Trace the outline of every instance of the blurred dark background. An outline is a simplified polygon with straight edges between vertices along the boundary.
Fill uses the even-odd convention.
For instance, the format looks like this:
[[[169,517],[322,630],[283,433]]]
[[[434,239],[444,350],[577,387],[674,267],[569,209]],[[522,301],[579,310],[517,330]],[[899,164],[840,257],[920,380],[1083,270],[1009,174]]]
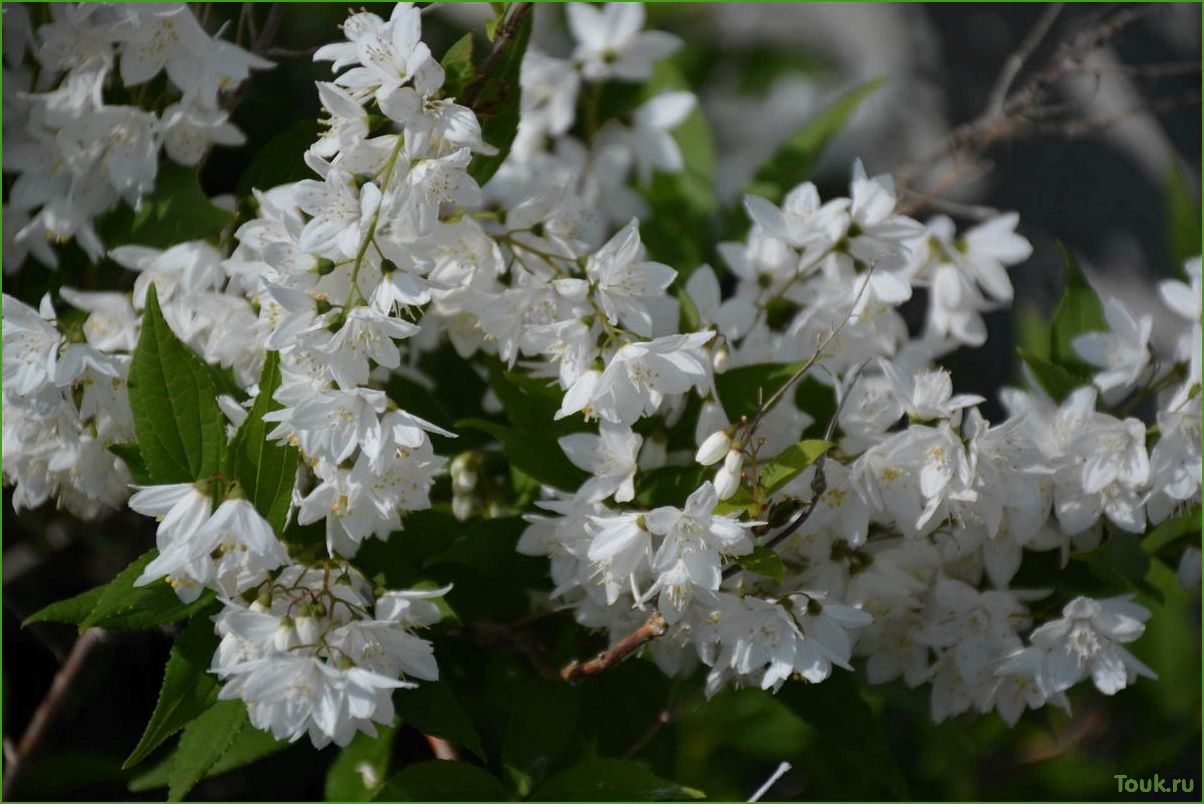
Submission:
[[[871,173],[898,170],[942,143],[952,128],[979,116],[1004,60],[1043,12],[1042,4],[983,4],[887,5],[677,4],[648,7],[649,25],[676,32],[688,43],[682,68],[695,79],[718,146],[720,198],[735,204],[745,181],[782,138],[843,89],[880,74],[889,79],[828,151],[816,179],[824,192],[843,194],[852,158],[861,157]],[[1099,290],[1120,293],[1137,307],[1153,304],[1155,282],[1178,268],[1170,232],[1172,185],[1198,202],[1200,181],[1200,7],[1196,4],[1154,4],[1101,49],[1091,67],[1061,90],[1091,115],[1116,122],[1068,138],[1063,132],[1004,142],[985,155],[992,169],[949,190],[956,203],[1020,211],[1022,232],[1035,244],[1034,257],[1012,271],[1018,311],[991,314],[989,346],[946,360],[965,390],[988,394],[1016,377],[1014,343],[1052,311],[1062,285],[1062,268],[1053,244],[1062,240],[1080,259]],[[1089,690],[1074,696],[1074,714],[1028,715],[1011,731],[995,716],[931,725],[924,700],[893,686],[875,689],[876,709],[915,799],[1115,799],[1114,774],[1200,777],[1200,596],[1180,590],[1168,568],[1156,580],[1166,596],[1134,652],[1161,674],[1109,700]],[[3,513],[3,735],[18,740],[76,636],[69,626],[19,627],[21,620],[44,605],[102,583],[153,543],[153,524],[127,511],[94,523],[76,523],[49,507],[15,516],[6,490]],[[110,633],[94,652],[13,797],[78,799],[161,798],[163,790],[128,793],[129,773],[119,768],[152,711],[171,637],[168,632]],[[821,723],[814,728],[771,699],[743,692],[723,695],[657,736],[647,754],[668,777],[726,799],[744,799],[782,759],[825,739]],[[210,194],[234,193],[255,152],[266,140],[299,124],[298,162],[307,122],[319,111],[311,82],[328,77],[328,64],[313,64],[305,51],[335,38],[348,4],[288,6],[276,42],[277,69],[254,76],[233,115],[250,140],[245,148],[215,151],[204,166],[203,183]],[[324,773],[334,754],[296,746],[258,765],[205,781],[191,794],[194,799],[321,799]],[[426,38],[436,55],[488,12],[477,4],[449,4],[424,16]],[[566,55],[569,47],[558,7],[538,7],[536,41],[554,55]],[[791,772],[768,798],[841,798],[840,789],[815,789],[805,773]],[[1074,4],[1064,11],[1049,41],[1091,26],[1108,7]],[[417,732],[404,730],[396,748],[399,762],[430,756]],[[237,4],[206,4],[209,30],[240,13]],[[1132,64],[1195,64],[1155,79],[1132,69]],[[5,291],[18,294],[29,280],[16,276]],[[253,10],[261,21],[270,11],[264,3]],[[367,4],[387,17],[389,4]]]

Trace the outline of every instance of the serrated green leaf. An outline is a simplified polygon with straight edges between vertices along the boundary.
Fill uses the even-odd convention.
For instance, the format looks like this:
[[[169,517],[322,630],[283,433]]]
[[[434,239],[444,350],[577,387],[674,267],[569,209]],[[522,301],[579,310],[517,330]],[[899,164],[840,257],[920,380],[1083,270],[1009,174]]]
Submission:
[[[133,243],[163,249],[187,241],[204,239],[216,235],[234,219],[232,213],[214,206],[202,191],[197,169],[166,162],[159,167],[154,190],[142,198],[137,212],[124,205],[105,220],[101,228],[103,240],[110,247]]]
[[[499,801],[508,800],[509,796],[500,781],[488,772],[474,765],[457,761],[433,760],[408,766],[390,778],[378,794],[376,800],[381,801]]]
[[[765,463],[760,470],[759,481],[763,495],[772,496],[805,470],[833,446],[829,441],[814,439],[801,441],[792,445]]]
[[[580,699],[578,689],[564,684],[551,686],[532,683],[515,690],[514,703],[507,721],[502,743],[502,759],[516,785],[519,796],[524,797],[529,793],[533,784],[546,777],[571,743],[577,724]]]
[[[1066,270],[1066,285],[1051,324],[1050,360],[1075,376],[1082,378],[1090,376],[1093,370],[1079,358],[1072,345],[1075,338],[1088,332],[1107,331],[1108,327],[1099,298],[1090,285],[1074,257],[1065,246],[1059,243],[1058,247]]]
[[[490,67],[481,66],[460,101],[470,100],[467,104],[476,114],[481,123],[482,140],[497,149],[497,153],[490,156],[479,154],[474,156],[468,168],[469,175],[483,186],[502,164],[509,152],[517,133],[521,106],[520,68],[531,35],[533,13],[526,13],[515,34],[504,43],[502,52]]]
[[[396,729],[391,726],[379,727],[376,738],[361,732],[343,749],[327,771],[324,789],[326,801],[371,801],[383,785],[388,773]]]
[[[139,447],[150,477],[158,484],[185,482],[206,478],[219,468],[225,446],[225,419],[216,401],[217,391],[208,366],[189,350],[174,334],[163,317],[153,284],[148,293],[139,339],[129,371],[129,396]]]
[[[472,722],[445,682],[423,682],[416,688],[399,691],[394,697],[396,711],[403,721],[425,733],[440,737],[470,750],[479,757],[485,758],[485,752]]]
[[[193,603],[183,603],[165,581],[157,581],[137,588],[134,584],[146,566],[157,554],[156,549],[145,553],[120,572],[113,581],[96,591],[100,593],[92,610],[80,624],[80,630],[95,626],[110,629],[141,629],[189,618],[209,605],[214,594],[208,589]]]
[[[1022,348],[1017,350],[1020,357],[1026,363],[1039,384],[1050,396],[1055,402],[1061,402],[1072,392],[1083,384],[1081,380],[1062,367],[1045,359],[1032,354]]]
[[[290,747],[290,742],[277,740],[268,732],[252,728],[246,728],[239,732],[230,746],[218,761],[205,773],[204,778],[210,778],[245,766]],[[131,780],[127,788],[132,792],[143,792],[154,789],[169,787],[171,770],[179,752],[178,747],[174,752]]]
[[[22,626],[43,622],[58,622],[78,625],[85,621],[96,606],[104,592],[105,587],[101,586],[92,589],[70,598],[52,603],[26,618],[23,622]]]
[[[155,709],[138,744],[123,764],[123,769],[127,769],[141,762],[169,737],[206,710],[216,701],[217,679],[207,672],[219,640],[208,617],[200,616],[192,619],[179,634],[172,647],[166,666],[163,681]]]
[[[125,465],[134,483],[141,485],[150,485],[152,480],[143,460],[140,450],[136,444],[111,444],[106,448],[111,452],[119,457]]]
[[[757,171],[746,192],[777,203],[794,187],[810,178],[825,147],[840,130],[866,97],[885,84],[885,78],[875,78],[847,91],[830,104],[813,119],[794,132]]]
[[[309,146],[319,137],[320,127],[316,120],[306,119],[295,122],[268,140],[256,152],[237,183],[238,196],[250,196],[253,190],[265,191],[280,185],[294,182],[311,177],[312,172],[304,161],[304,155]]]
[[[771,549],[758,545],[750,554],[736,558],[735,562],[741,567],[748,571],[771,578],[776,581],[783,580],[785,572],[784,564],[780,556]]]
[[[238,699],[218,702],[186,726],[181,737],[179,746],[169,772],[169,786],[168,801],[181,801],[201,779],[206,776],[232,747],[243,732],[252,728],[243,702]]]
[[[508,460],[527,474],[544,484],[567,490],[577,489],[589,477],[586,473],[568,461],[561,450],[553,433],[545,431],[533,432],[520,430],[483,419],[471,418],[455,422],[456,429],[465,428],[486,432],[498,439]]]
[[[539,801],[638,801],[683,800],[704,797],[701,793],[663,779],[639,763],[620,759],[595,758],[584,761],[552,777],[536,789],[530,800]]]
[[[267,435],[270,429],[263,419],[265,414],[282,406],[272,398],[281,381],[278,352],[268,352],[259,381],[259,393],[247,417],[237,431],[228,449],[229,471],[239,482],[247,498],[279,535],[284,531],[293,491],[299,454],[296,448],[268,440]]]

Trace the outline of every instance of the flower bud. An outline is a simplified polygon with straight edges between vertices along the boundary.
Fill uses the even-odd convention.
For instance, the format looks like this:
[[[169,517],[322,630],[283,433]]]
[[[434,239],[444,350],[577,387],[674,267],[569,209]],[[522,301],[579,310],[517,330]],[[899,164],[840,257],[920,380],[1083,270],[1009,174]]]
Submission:
[[[312,645],[318,642],[321,634],[321,624],[318,618],[312,616],[304,615],[298,617],[295,622],[295,630],[300,643],[306,645]]]
[[[722,346],[714,352],[712,359],[713,370],[717,374],[723,373],[727,368],[730,361],[730,353],[726,346]]]
[[[732,438],[725,428],[714,432],[706,438],[696,453],[695,459],[700,465],[708,466],[716,463],[730,452],[732,444]]]
[[[744,457],[741,451],[732,450],[728,452],[723,465],[717,474],[714,484],[718,498],[722,500],[730,498],[739,488]]]
[[[284,652],[301,643],[291,618],[285,617],[280,620],[273,636],[273,646],[278,651]]]
[[[467,520],[471,517],[473,510],[473,498],[466,495],[453,495],[452,504],[452,512],[456,519],[462,522]]]

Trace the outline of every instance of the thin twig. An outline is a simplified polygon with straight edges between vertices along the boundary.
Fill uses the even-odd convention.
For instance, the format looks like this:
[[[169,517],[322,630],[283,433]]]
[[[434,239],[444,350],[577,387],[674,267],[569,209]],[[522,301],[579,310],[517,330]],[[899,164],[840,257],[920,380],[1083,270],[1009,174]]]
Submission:
[[[577,683],[585,678],[599,674],[610,668],[641,648],[646,643],[660,636],[665,632],[667,623],[659,611],[654,611],[643,624],[611,647],[597,654],[594,658],[582,663],[573,660],[560,671],[561,678],[570,683]]]
[[[1003,67],[989,96],[986,115],[993,117],[1002,116],[1008,94],[1015,80],[1029,59],[1051,29],[1064,7],[1064,3],[1055,3],[1046,8],[1036,23],[1023,38],[1019,46],[1007,58]]]
[[[105,633],[102,629],[93,628],[86,631],[77,639],[66,660],[56,675],[49,690],[36,709],[26,729],[16,746],[8,762],[0,791],[0,798],[10,801],[13,787],[38,750],[52,722],[68,696],[71,687],[84,665],[86,659],[93,649],[103,641]]]
[[[518,33],[526,17],[531,13],[533,4],[529,2],[521,2],[512,6],[505,21],[498,27],[491,52],[478,69],[476,77],[466,89],[463,104],[473,109],[496,63],[504,51],[508,41]]]

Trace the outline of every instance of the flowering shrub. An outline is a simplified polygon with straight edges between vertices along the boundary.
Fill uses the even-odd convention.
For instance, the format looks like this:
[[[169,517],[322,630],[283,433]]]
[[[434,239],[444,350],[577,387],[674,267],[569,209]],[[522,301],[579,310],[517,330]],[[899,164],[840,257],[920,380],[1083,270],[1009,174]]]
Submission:
[[[271,62],[207,33],[186,6],[59,6],[36,28],[20,6],[5,15],[5,81],[28,90],[6,94],[5,272],[47,270],[67,240],[132,272],[133,286],[3,301],[4,478],[17,511],[52,501],[79,518],[98,519],[123,506],[156,521],[155,546],[108,584],[29,617],[108,629],[179,626],[158,706],[130,760],[137,763],[182,729],[166,775],[176,798],[232,754],[268,754],[255,730],[321,747],[392,738],[395,717],[495,764],[498,735],[477,734],[440,674],[445,643],[458,661],[483,641],[515,639],[497,622],[564,611],[608,648],[550,672],[550,702],[641,649],[667,677],[705,677],[704,696],[741,686],[776,691],[847,678],[924,688],[934,722],[969,711],[1014,725],[1028,708],[1069,707],[1068,690],[1083,682],[1110,696],[1155,673],[1129,652],[1151,615],[1136,599],[1151,561],[1175,557],[1187,583],[1198,583],[1201,465],[1200,258],[1158,289],[1181,338],[1168,350],[1151,344],[1152,321],[1115,298],[1099,299],[1067,253],[1067,285],[1043,354],[1023,353],[1024,378],[1001,394],[1005,417],[992,423],[939,360],[987,340],[983,314],[1010,305],[1009,270],[1032,253],[1015,213],[961,228],[945,216],[919,222],[900,211],[892,180],[852,164],[847,196],[824,199],[806,175],[824,141],[872,87],[854,90],[774,157],[716,239],[705,187],[714,164],[696,102],[669,60],[683,42],[646,26],[640,4],[567,5],[573,50],[552,55],[529,45],[531,14],[522,3],[499,11],[486,40],[469,34],[439,55],[422,40],[422,10],[401,2],[388,17],[352,12],[338,39],[312,54],[332,72],[314,88],[323,108],[320,132],[302,154],[310,175],[228,202],[200,194],[193,169],[212,147],[243,142],[219,101]],[[510,784],[470,767],[465,795],[575,797],[590,789],[621,797],[691,795],[691,790],[594,758],[558,771],[509,732],[500,745]],[[451,788],[442,770],[406,768],[386,786],[369,760],[358,792],[420,799]],[[903,305],[923,304],[923,327],[908,329]]]

